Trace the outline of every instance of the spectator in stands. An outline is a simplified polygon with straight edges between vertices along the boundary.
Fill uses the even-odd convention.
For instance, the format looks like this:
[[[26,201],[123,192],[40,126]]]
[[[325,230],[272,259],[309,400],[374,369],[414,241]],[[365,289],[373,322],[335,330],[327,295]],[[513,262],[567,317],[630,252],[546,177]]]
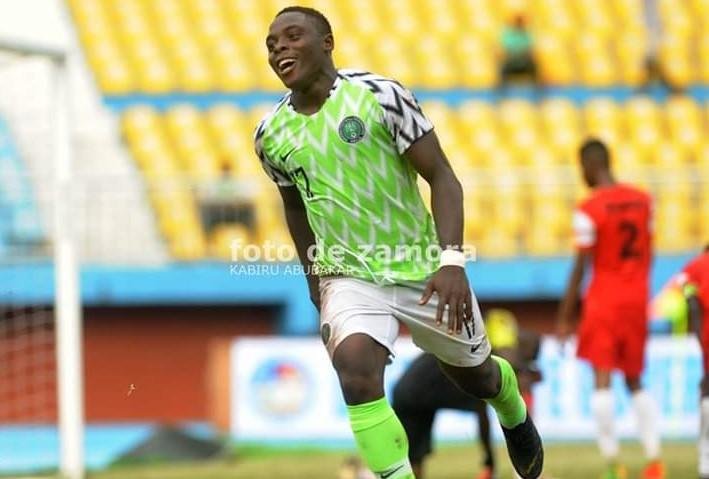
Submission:
[[[647,77],[642,89],[645,90],[654,85],[659,85],[674,92],[681,92],[682,88],[680,86],[673,84],[665,73],[663,66],[659,58],[659,52],[663,36],[663,31],[661,17],[658,4],[658,0],[644,0],[643,5],[643,14],[647,35],[647,45],[645,55],[645,68]]]
[[[533,53],[533,40],[531,34],[528,29],[526,20],[523,15],[517,15],[512,23],[508,25],[503,29],[500,40],[500,45],[502,50],[501,81],[503,85],[507,84],[512,79],[517,77],[526,78],[536,83],[537,79],[537,68]]]
[[[220,176],[216,179],[199,184],[197,188],[197,195],[203,227],[208,235],[218,224],[231,223],[241,223],[251,227],[253,221],[251,207],[249,201],[249,193],[244,187],[245,185],[234,177],[232,168],[229,163],[223,162]]]

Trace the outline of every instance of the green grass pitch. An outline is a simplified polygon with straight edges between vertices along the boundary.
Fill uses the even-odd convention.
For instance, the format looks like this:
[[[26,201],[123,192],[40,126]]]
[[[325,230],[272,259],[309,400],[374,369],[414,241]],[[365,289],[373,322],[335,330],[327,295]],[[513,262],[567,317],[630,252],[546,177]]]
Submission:
[[[197,464],[116,466],[106,471],[89,474],[89,479],[289,479],[336,479],[337,471],[347,454],[343,452],[291,451],[267,451],[250,450],[235,454],[234,459]],[[552,444],[547,446],[545,479],[597,479],[602,471],[603,464],[593,444]],[[428,463],[426,479],[474,479],[480,461],[477,446],[447,446],[437,451]],[[666,444],[663,448],[663,458],[667,466],[667,479],[696,479],[696,445],[688,442]],[[629,479],[638,478],[644,461],[639,446],[632,444],[624,444],[621,453],[622,462],[629,468]],[[497,459],[501,467],[499,479],[512,479],[513,475],[504,449],[498,449]]]

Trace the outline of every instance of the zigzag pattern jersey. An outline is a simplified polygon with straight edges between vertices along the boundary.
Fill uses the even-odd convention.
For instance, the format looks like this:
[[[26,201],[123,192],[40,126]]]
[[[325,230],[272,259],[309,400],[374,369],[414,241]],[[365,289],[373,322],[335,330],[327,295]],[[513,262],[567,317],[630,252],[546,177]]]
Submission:
[[[286,95],[260,123],[255,132],[255,149],[267,174],[281,187],[297,186],[305,205],[308,219],[318,245],[314,266],[320,275],[341,274],[386,284],[425,280],[437,267],[426,253],[427,248],[436,248],[438,244],[435,227],[418,190],[416,171],[402,155],[410,146],[433,128],[411,93],[395,81],[366,72],[341,69],[328,98],[318,112],[310,116],[297,113],[290,104],[290,94]]]

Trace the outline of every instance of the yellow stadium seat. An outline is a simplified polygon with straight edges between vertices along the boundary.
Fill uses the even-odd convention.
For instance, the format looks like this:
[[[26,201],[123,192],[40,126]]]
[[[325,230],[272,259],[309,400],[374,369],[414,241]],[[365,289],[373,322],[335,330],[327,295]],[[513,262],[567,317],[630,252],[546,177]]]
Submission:
[[[669,200],[658,203],[655,208],[655,238],[658,250],[667,253],[687,252],[695,247],[695,243],[692,232],[693,220],[691,214],[693,210],[690,205],[682,201],[676,201]]]
[[[536,34],[534,42],[535,57],[538,63],[541,78],[545,83],[553,85],[567,85],[573,83],[576,79],[575,67],[571,60],[571,56],[568,49],[568,46],[560,37],[548,34]]]
[[[244,259],[239,253],[243,252],[243,248],[236,247],[236,245],[247,245],[252,243],[252,237],[250,229],[242,224],[234,223],[229,224],[218,224],[209,235],[208,243],[210,256],[229,261],[240,261]]]
[[[149,106],[137,106],[129,109],[122,115],[122,124],[123,132],[130,141],[154,132],[160,127],[158,114],[155,109]]]
[[[638,86],[644,83],[647,79],[646,59],[647,49],[647,42],[644,32],[630,30],[622,33],[616,38],[615,45],[615,52],[618,60],[617,65],[620,71],[619,78],[623,84],[634,86]]]
[[[687,155],[673,144],[668,142],[664,142],[656,145],[652,154],[653,158],[651,158],[654,163],[658,165],[667,167],[672,170],[677,169],[687,169]]]
[[[490,54],[491,50],[490,45],[477,36],[464,33],[452,43],[453,53],[452,59],[454,63],[452,67],[459,70],[459,81],[462,86],[474,88],[489,88],[497,84],[499,74],[494,57]]]
[[[605,87],[616,83],[615,68],[611,61],[607,45],[603,38],[596,35],[588,34],[583,34],[576,38],[576,48],[580,65],[581,80],[587,85],[595,87]]]
[[[657,104],[652,100],[646,97],[635,97],[627,102],[625,108],[626,126],[630,134],[630,137],[640,153],[646,161],[652,161],[652,156],[654,153],[654,148],[663,136],[663,131],[661,123],[660,111]]]
[[[551,167],[559,163],[559,159],[564,157],[551,149],[543,146],[541,146],[529,151],[527,160],[528,164],[533,167]]]
[[[698,39],[698,62],[699,62],[697,74],[697,80],[704,83],[709,83],[709,35],[704,34]],[[706,19],[705,25],[709,26],[709,19]]]
[[[700,110],[696,102],[687,97],[672,97],[666,102],[665,113],[669,131],[674,144],[686,154],[691,157],[695,156],[702,140],[705,134]]]
[[[694,28],[694,23],[686,6],[688,2],[679,2],[671,0],[659,0],[659,10],[664,30],[673,34],[687,36],[692,35]]]
[[[606,98],[597,98],[589,101],[584,108],[584,116],[588,135],[597,137],[612,145],[616,143],[618,138],[622,137],[626,131],[623,129],[621,112],[616,102]]]
[[[417,56],[417,69],[420,73],[421,85],[425,86],[429,88],[438,89],[452,88],[460,85],[460,82],[457,70],[458,62],[454,63],[448,54],[448,47],[439,40],[438,41],[431,38],[418,41]]]
[[[686,36],[681,36],[669,34],[663,36],[661,45],[659,49],[659,57],[664,75],[673,86],[683,88],[691,84],[694,79],[695,70],[693,66],[693,61],[690,52],[691,39]]]
[[[464,102],[457,108],[458,122],[462,128],[469,134],[481,128],[494,126],[497,120],[494,107],[488,102],[476,100],[469,100]]]
[[[588,31],[605,38],[612,36],[615,32],[616,25],[614,20],[615,18],[610,11],[608,2],[604,0],[576,0],[575,5],[579,22]]]
[[[185,232],[170,239],[169,243],[170,251],[175,259],[185,261],[189,261],[203,259],[206,255],[206,242],[202,233],[196,232]]]
[[[709,171],[709,141],[705,140],[703,144],[699,147],[698,152],[696,159],[697,166],[702,170]]]
[[[528,231],[524,237],[525,252],[530,255],[544,257],[549,257],[558,255],[562,253],[563,249],[562,243],[558,236],[552,234],[544,228],[537,226],[535,226]]]
[[[643,167],[643,159],[633,144],[628,142],[621,142],[611,152],[611,161],[614,168],[631,172]]]
[[[540,106],[540,115],[542,122],[543,130],[548,140],[548,145],[554,149],[554,154],[557,158],[562,159],[566,162],[574,159],[580,142],[581,134],[579,112],[570,100],[560,99],[545,100]]]
[[[514,256],[519,253],[519,242],[517,238],[510,235],[506,231],[493,227],[484,229],[483,236],[473,245],[476,245],[478,258],[486,259],[489,258],[502,258]]]
[[[495,0],[459,0],[457,3],[459,7],[461,18],[465,19],[466,27],[477,37],[487,42],[494,41],[498,41],[498,36],[500,29],[500,19],[497,18],[491,5]]]
[[[369,49],[366,48],[366,43],[363,38],[354,37],[338,37],[337,43],[334,53],[336,65],[343,68],[347,68],[371,70],[371,63]]]
[[[643,0],[613,0],[610,4],[613,9],[615,15],[617,16],[619,25],[623,25],[625,27],[629,27],[634,24],[637,25],[643,22]]]

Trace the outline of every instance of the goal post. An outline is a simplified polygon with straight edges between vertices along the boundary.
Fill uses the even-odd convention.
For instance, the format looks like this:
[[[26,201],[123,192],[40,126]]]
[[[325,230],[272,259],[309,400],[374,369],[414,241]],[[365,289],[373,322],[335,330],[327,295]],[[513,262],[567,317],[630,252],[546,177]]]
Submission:
[[[50,91],[49,119],[47,123],[50,130],[47,158],[43,159],[47,171],[52,173],[44,181],[51,203],[46,220],[49,226],[46,233],[50,238],[50,253],[54,268],[54,296],[53,300],[54,316],[54,349],[56,369],[56,414],[59,445],[59,472],[63,479],[83,479],[85,471],[84,450],[84,401],[82,335],[82,310],[81,306],[79,264],[75,241],[76,237],[74,192],[72,161],[73,155],[70,122],[70,94],[67,55],[62,50],[15,39],[0,38],[0,51],[18,57],[17,61],[21,62],[23,57],[41,57],[49,63]],[[4,71],[0,65],[0,77]]]

